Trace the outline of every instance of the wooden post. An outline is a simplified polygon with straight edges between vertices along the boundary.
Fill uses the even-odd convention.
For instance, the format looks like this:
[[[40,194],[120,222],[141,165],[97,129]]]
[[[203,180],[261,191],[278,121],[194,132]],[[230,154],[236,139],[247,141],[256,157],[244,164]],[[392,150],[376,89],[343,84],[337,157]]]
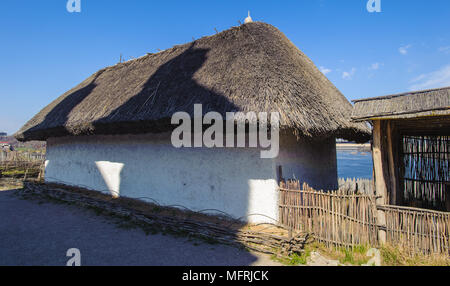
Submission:
[[[280,182],[284,182],[282,167],[280,164],[278,167],[278,181]]]
[[[374,176],[376,195],[377,195],[376,204],[378,206],[386,204],[387,192],[387,186],[385,180],[383,167],[382,138],[382,134],[381,121],[376,119],[373,123],[373,152]],[[377,209],[377,224],[381,227],[386,227],[386,219],[385,212]],[[378,231],[378,239],[380,244],[385,244],[386,240],[386,230],[380,228]]]
[[[387,124],[387,147],[389,163],[390,190],[389,194],[390,194],[389,202],[386,203],[397,205],[399,203],[398,200],[398,193],[399,191],[397,187],[397,179],[398,181],[396,163],[394,151],[393,137],[397,137],[393,135],[393,129],[391,120]]]

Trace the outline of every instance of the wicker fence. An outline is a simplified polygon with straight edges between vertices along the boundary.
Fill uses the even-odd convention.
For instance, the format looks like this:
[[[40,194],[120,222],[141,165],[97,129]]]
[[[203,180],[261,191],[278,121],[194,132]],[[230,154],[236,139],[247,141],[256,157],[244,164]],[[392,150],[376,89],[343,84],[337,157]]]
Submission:
[[[336,245],[348,247],[364,244],[377,245],[376,209],[375,206],[375,197],[370,195],[360,194],[356,194],[355,192],[342,190],[333,192],[316,191],[306,184],[300,185],[299,181],[289,181],[291,182],[281,183],[280,190],[280,200],[279,217],[282,224],[293,229],[313,233],[316,239],[328,245]]]
[[[377,206],[375,195],[362,194],[343,190],[326,192],[314,190],[306,184],[301,185],[298,181],[280,182],[279,220],[281,224],[291,229],[312,233],[317,240],[329,246],[343,246],[348,248],[360,245],[370,245],[375,246],[379,245],[378,234],[379,230],[386,230],[386,242],[392,245],[398,245],[412,252],[433,253],[440,253],[449,254],[450,213],[439,212],[420,209],[395,206]],[[386,218],[386,225],[379,225],[377,217],[377,211],[383,211]]]
[[[425,253],[446,253],[450,254],[450,213],[433,211],[422,209],[409,208],[396,206],[378,206],[378,209],[384,210],[386,215],[386,237],[387,243],[394,245],[400,245],[405,249],[411,252],[419,251]]]
[[[0,178],[19,178],[23,179],[30,178],[41,178],[44,173],[44,161],[45,157],[38,156],[36,157],[32,156],[31,158],[28,154],[18,154],[15,152],[9,152],[9,155],[6,160],[0,160]]]
[[[19,153],[14,151],[7,151],[9,152],[0,149],[0,162],[19,161],[31,161],[29,162],[44,161],[45,159],[45,154],[36,152],[34,153],[27,152],[23,153]]]
[[[373,180],[367,179],[355,178],[351,178],[343,179],[345,178],[340,178],[338,182],[339,186],[339,190],[341,190],[345,192],[350,192],[369,195],[373,195],[374,193],[374,185]]]

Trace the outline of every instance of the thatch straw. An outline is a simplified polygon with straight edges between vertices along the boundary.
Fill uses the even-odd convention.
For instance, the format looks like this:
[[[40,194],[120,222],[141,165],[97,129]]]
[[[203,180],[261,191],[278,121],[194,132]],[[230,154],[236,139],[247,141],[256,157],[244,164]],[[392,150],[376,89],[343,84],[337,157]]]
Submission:
[[[399,119],[438,116],[450,116],[450,87],[443,88],[420,91],[399,94],[381,97],[363,99],[354,101],[355,105],[354,111],[351,118],[356,122],[373,119]]]
[[[216,111],[222,114],[233,111],[280,112],[282,129],[288,129],[300,136],[311,137],[336,137],[365,142],[369,137],[369,130],[365,124],[350,122],[352,106],[327,78],[319,71],[310,59],[306,56],[276,28],[268,24],[255,22],[232,28],[213,36],[207,37],[154,54],[149,54],[140,58],[106,68],[96,73],[76,87],[61,96],[41,111],[16,134],[16,138],[23,141],[32,140],[45,140],[50,137],[71,135],[102,134],[120,134],[158,132],[168,131],[174,127],[170,125],[170,119],[175,111],[185,111],[192,114],[194,104],[199,103],[203,104],[203,112]]]

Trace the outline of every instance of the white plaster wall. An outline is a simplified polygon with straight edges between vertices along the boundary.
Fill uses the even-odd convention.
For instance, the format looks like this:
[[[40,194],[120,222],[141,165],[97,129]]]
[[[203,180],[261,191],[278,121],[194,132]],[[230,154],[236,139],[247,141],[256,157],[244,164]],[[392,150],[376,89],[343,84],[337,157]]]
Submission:
[[[285,135],[280,135],[280,150],[279,155],[275,160],[277,166],[282,166],[282,174],[285,179],[298,179],[301,183],[306,182],[312,187],[318,190],[334,190],[338,188],[337,175],[336,143],[334,138],[325,139],[318,141],[314,141],[302,139],[298,139],[292,135]]]
[[[149,197],[156,200],[163,205],[182,205],[196,211],[207,209],[218,209],[239,218],[252,214],[262,214],[276,220],[278,215],[278,195],[275,169],[273,160],[260,158],[260,150],[241,148],[222,148],[218,149],[198,148],[189,148],[175,149],[170,142],[170,134],[152,135],[145,136],[101,136],[52,138],[48,140],[47,153],[46,181],[77,185],[118,195],[135,198]],[[250,216],[248,222],[274,222],[263,216]]]
[[[99,136],[50,138],[47,143],[46,181],[63,183],[81,186],[121,196],[136,198],[148,197],[154,199],[163,205],[182,205],[196,211],[207,209],[218,209],[238,218],[243,218],[251,223],[274,222],[269,218],[278,219],[277,168],[280,164],[283,168],[283,177],[288,178],[296,177],[316,187],[337,184],[336,155],[334,140],[329,140],[323,144],[303,142],[299,142],[292,136],[282,136],[280,142],[280,156],[275,159],[260,159],[260,149],[252,148],[187,148],[175,149],[170,142],[170,134]],[[251,214],[262,214],[265,216],[248,216]]]

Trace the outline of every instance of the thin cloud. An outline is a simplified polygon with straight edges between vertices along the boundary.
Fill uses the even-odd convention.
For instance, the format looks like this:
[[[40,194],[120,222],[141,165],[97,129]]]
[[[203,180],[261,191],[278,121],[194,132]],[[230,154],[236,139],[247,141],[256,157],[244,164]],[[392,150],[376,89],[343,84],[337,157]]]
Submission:
[[[351,80],[353,77],[356,71],[356,68],[352,68],[351,71],[347,72],[348,71],[344,71],[342,74],[342,78],[345,80]]]
[[[332,72],[332,70],[324,67],[322,66],[321,65],[320,69],[322,73],[326,75],[327,74],[331,72]]]
[[[419,90],[435,88],[450,86],[450,65],[447,65],[436,71],[430,73],[422,74],[410,81],[411,85],[410,90]]]
[[[369,68],[369,70],[377,70],[385,64],[381,63],[375,62],[377,63],[373,63]]]
[[[408,53],[408,50],[413,46],[411,45],[405,45],[407,46],[400,47],[399,50],[400,54],[405,55],[409,54]]]
[[[439,52],[447,54],[450,54],[450,46],[445,46],[447,47],[440,47],[438,50]]]

